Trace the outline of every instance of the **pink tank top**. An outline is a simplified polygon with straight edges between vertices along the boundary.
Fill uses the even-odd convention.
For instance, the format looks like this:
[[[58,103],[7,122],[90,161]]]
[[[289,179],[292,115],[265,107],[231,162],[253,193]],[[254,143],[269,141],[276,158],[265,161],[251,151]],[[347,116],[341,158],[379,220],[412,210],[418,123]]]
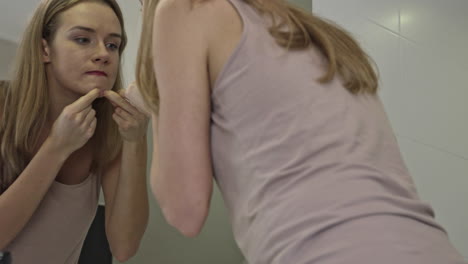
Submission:
[[[7,246],[6,251],[10,251],[12,255],[12,264],[31,264],[35,263],[40,264],[77,264],[79,258],[84,240],[96,213],[101,185],[99,175],[91,174],[85,181],[77,185],[65,185],[55,181],[51,186],[48,192],[28,223],[11,244]]]
[[[343,86],[338,77],[328,84],[322,84],[317,81],[324,74],[326,62],[322,55],[313,48],[300,51],[288,51],[278,45],[269,33],[267,21],[243,0],[229,0],[243,20],[243,33],[239,44],[222,71],[212,90],[211,135],[212,160],[216,179],[230,214],[235,239],[249,264],[340,264],[344,263],[379,264],[409,263],[416,264],[464,263],[462,258],[451,245],[444,230],[435,222],[431,207],[419,199],[415,187],[401,156],[397,142],[379,97],[371,95],[352,95]]]

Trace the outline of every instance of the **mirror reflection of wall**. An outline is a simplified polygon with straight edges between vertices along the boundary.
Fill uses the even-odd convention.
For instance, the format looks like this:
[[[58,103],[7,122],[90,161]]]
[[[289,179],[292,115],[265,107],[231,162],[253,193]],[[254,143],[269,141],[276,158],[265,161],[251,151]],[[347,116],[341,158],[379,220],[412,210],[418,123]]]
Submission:
[[[1,80],[8,79],[9,67],[11,64],[14,58],[17,46],[17,44],[11,41],[1,38],[1,34],[0,36],[0,78]]]
[[[307,10],[311,10],[312,8],[312,0],[288,0],[291,2]]]

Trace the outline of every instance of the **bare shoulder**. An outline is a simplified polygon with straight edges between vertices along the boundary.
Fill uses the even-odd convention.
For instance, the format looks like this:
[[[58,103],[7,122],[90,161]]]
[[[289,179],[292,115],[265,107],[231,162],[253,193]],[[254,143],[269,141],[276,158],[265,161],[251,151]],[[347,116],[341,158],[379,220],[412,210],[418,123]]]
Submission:
[[[157,6],[157,12],[185,12],[190,13],[207,12],[212,8],[218,5],[222,2],[229,1],[227,0],[161,0]]]
[[[203,16],[199,16],[204,12],[207,12],[212,1],[213,2],[217,0],[203,0],[205,1],[197,0],[161,0],[158,4],[156,8],[156,17],[159,17],[163,19],[168,19],[177,20],[182,18],[185,19],[194,19],[198,16],[199,20]]]
[[[200,26],[198,27],[207,33],[211,33],[215,30],[220,28],[220,26],[232,21],[232,16],[237,14],[228,0],[161,0],[156,9],[155,21],[163,24],[176,26],[182,23],[189,23],[188,26],[195,27]]]

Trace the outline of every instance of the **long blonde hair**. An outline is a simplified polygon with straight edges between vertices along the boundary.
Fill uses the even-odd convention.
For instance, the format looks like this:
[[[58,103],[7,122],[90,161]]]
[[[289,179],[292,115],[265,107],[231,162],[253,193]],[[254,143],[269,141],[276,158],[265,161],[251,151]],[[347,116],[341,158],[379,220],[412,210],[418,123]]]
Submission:
[[[345,88],[354,94],[365,93],[376,94],[378,86],[378,77],[374,68],[372,61],[356,41],[343,29],[331,22],[296,7],[284,0],[242,0],[256,9],[260,14],[269,16],[274,23],[268,30],[280,46],[293,50],[307,49],[314,44],[328,60],[328,70],[318,81],[325,83],[329,82],[338,74],[343,81]],[[160,99],[153,67],[152,54],[152,38],[155,10],[159,0],[144,0],[144,7],[142,35],[140,43],[136,76],[138,86],[147,104],[152,107],[153,112],[157,113]],[[284,32],[284,28],[291,29]]]
[[[143,0],[143,15],[141,37],[137,56],[136,73],[136,83],[146,104],[155,112],[157,112],[157,106],[159,106],[159,93],[157,89],[156,78],[153,66],[152,43],[153,45],[153,24],[156,7],[159,1],[160,0]]]
[[[127,43],[122,12],[115,0],[42,0],[35,12],[26,29],[18,49],[11,81],[7,88],[2,88],[0,102],[3,107],[0,124],[0,194],[4,192],[16,179],[22,172],[33,157],[35,149],[39,143],[40,134],[46,127],[49,105],[48,85],[45,66],[42,60],[43,49],[42,40],[52,41],[59,26],[60,14],[77,4],[85,1],[102,3],[112,8],[119,20],[122,28],[122,43],[119,51],[121,55]],[[116,123],[112,120],[113,106],[106,100],[96,100],[93,104],[98,122],[95,134],[92,139],[94,144],[94,150],[93,171],[99,171],[111,161],[117,157],[122,145],[122,141]],[[112,90],[117,91],[123,88],[120,65],[117,76]]]

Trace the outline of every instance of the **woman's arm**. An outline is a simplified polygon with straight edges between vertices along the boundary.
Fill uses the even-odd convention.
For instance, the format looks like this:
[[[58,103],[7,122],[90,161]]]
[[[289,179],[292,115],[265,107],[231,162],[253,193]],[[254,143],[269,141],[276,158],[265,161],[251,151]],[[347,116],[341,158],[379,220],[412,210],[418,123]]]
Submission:
[[[13,183],[4,193],[0,195],[0,250],[6,247],[18,234],[24,227],[30,219],[50,187],[67,158],[76,150],[80,148],[91,138],[94,133],[96,123],[94,116],[94,112],[91,107],[91,103],[100,95],[97,89],[92,91],[64,109],[61,114],[55,122],[51,132],[36,154],[24,170]]]
[[[122,119],[115,120],[118,124],[124,139],[121,155],[115,160],[103,174],[102,183],[106,207],[106,232],[113,256],[121,262],[125,262],[130,258],[135,255],[139,247],[141,239],[146,229],[149,214],[147,188],[146,180],[147,150],[146,129],[147,131],[148,118],[142,114],[116,93],[110,92],[104,95],[116,105],[116,112],[122,110],[126,113],[115,114],[113,119],[116,119],[116,115],[120,115]]]
[[[158,79],[158,85],[161,102],[157,118],[153,115],[153,140],[154,144],[151,174],[151,184],[153,192],[167,221],[186,236],[192,237],[198,235],[205,221],[208,214],[213,185],[210,148],[210,95],[208,69],[208,44],[206,33],[207,16],[205,7],[194,5],[191,0],[166,0],[160,2],[156,11],[153,36],[153,52],[155,73]]]

